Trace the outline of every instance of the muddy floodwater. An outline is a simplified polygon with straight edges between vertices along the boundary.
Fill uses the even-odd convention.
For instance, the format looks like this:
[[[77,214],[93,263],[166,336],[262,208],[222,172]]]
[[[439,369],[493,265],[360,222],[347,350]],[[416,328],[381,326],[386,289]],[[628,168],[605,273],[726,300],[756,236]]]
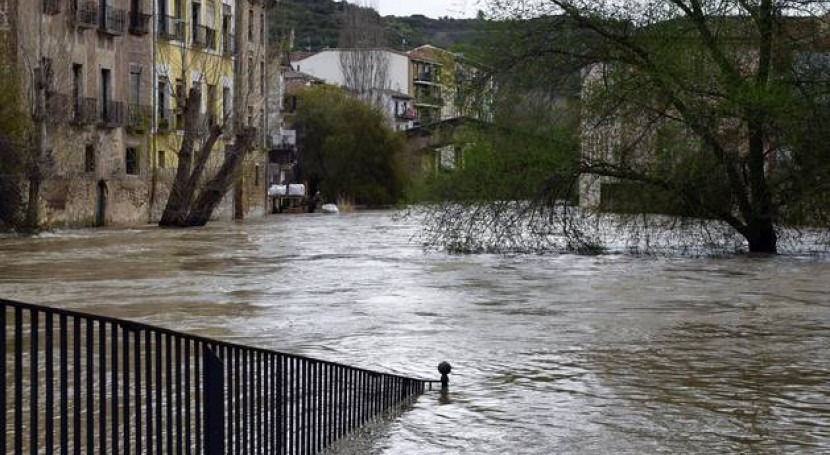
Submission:
[[[386,371],[437,380],[436,364],[445,360],[454,365],[449,396],[429,391],[409,411],[375,430],[364,450],[379,454],[548,454],[739,453],[743,454],[830,453],[830,259],[815,256],[702,258],[659,258],[624,256],[454,256],[425,252],[409,238],[418,231],[414,221],[395,221],[387,211],[332,216],[310,215],[271,217],[242,224],[216,223],[202,229],[182,231],[153,228],[65,231],[27,239],[0,237],[0,296],[136,320],[197,334]]]

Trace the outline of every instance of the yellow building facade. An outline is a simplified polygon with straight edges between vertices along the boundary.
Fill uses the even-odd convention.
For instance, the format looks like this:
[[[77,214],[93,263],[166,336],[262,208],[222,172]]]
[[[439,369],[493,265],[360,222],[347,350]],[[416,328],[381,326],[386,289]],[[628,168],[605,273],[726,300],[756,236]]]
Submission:
[[[255,127],[263,138],[248,156],[227,204],[222,204],[214,216],[240,218],[265,209],[265,155],[264,151],[266,80],[265,69],[266,39],[265,0],[155,0],[154,79],[154,126],[152,138],[152,164],[154,171],[154,199],[166,201],[176,170],[178,153],[184,138],[184,103],[191,89],[197,87],[202,91],[195,149],[199,149],[213,124],[222,126],[223,134],[213,147],[212,154],[206,173],[207,177],[221,165],[225,150],[232,143],[235,133],[245,127]],[[155,204],[157,216],[164,204]]]

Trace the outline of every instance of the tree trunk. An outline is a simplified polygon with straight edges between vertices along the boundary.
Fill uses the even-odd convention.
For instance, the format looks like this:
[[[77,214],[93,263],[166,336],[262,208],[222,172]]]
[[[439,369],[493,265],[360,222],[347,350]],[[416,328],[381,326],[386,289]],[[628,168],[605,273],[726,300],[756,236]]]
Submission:
[[[252,148],[256,136],[255,129],[249,128],[237,136],[234,144],[229,151],[218,173],[208,182],[190,211],[184,224],[189,227],[202,226],[206,225],[213,213],[232,184],[245,157]]]
[[[752,253],[762,253],[777,254],[777,236],[772,221],[767,219],[765,220],[759,220],[751,224],[744,235],[749,243],[749,251]]]
[[[29,178],[28,200],[23,228],[28,231],[36,231],[39,225],[40,209],[40,198],[41,180],[39,176],[34,176]]]
[[[194,163],[186,184],[181,189],[181,201],[186,205],[181,207],[181,216],[176,219],[176,226],[185,226],[187,214],[192,205],[194,196],[204,173],[204,170],[210,157],[213,148],[222,132],[221,126],[213,125],[208,137],[202,145],[196,155],[196,159]]]
[[[178,155],[178,162],[176,175],[162,216],[158,226],[167,227],[183,226],[192,200],[193,191],[187,191],[191,173],[194,143],[198,132],[198,125],[201,100],[201,92],[196,88],[191,88],[184,109],[184,137]]]

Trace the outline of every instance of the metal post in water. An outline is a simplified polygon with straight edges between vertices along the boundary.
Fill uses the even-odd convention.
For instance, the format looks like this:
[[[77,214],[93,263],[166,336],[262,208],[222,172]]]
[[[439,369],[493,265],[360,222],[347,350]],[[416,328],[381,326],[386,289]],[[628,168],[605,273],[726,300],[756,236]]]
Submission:
[[[449,382],[448,374],[450,373],[452,369],[451,365],[448,362],[444,361],[438,365],[438,370],[441,375],[441,381],[442,391],[447,391]]]

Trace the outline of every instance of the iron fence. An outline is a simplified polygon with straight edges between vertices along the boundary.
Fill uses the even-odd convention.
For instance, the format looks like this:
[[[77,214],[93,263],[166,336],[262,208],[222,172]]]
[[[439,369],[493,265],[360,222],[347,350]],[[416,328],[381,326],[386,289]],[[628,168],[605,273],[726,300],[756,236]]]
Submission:
[[[134,322],[0,299],[0,329],[4,361],[0,363],[0,429],[0,453],[239,454],[315,454],[380,414],[414,400],[431,381],[375,372],[340,364],[199,337]]]

